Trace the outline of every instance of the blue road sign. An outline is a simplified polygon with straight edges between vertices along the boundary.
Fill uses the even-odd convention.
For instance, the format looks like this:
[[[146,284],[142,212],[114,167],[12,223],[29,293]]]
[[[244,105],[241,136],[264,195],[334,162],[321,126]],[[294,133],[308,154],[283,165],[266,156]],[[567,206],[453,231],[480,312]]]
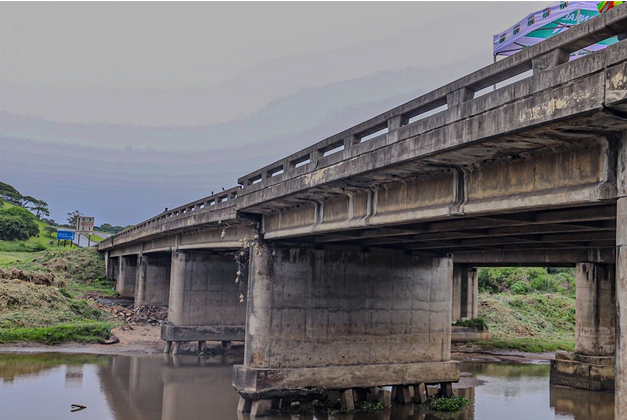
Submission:
[[[57,230],[57,239],[60,240],[74,240],[75,238],[75,231],[61,230]]]

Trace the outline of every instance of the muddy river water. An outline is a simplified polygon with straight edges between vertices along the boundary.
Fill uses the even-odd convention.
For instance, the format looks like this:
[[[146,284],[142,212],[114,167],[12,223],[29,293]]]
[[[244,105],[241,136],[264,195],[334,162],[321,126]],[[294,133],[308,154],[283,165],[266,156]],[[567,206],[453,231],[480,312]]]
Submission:
[[[232,365],[242,362],[236,358],[222,355],[208,358],[164,355],[132,356],[88,355],[43,353],[39,354],[0,354],[0,420],[66,420],[180,420],[195,419],[214,420],[249,419],[247,415],[236,413],[238,395],[231,386]],[[438,419],[457,420],[525,419],[542,420],[546,419],[613,420],[613,393],[597,393],[549,386],[549,366],[484,363],[462,363],[461,369],[465,374],[454,392],[468,398],[473,405],[456,414],[435,415],[422,412],[415,407],[399,406],[377,412],[342,415],[292,415],[286,414],[263,417],[270,420],[287,419],[352,420],[434,420]],[[72,404],[84,406],[81,410],[72,411]]]

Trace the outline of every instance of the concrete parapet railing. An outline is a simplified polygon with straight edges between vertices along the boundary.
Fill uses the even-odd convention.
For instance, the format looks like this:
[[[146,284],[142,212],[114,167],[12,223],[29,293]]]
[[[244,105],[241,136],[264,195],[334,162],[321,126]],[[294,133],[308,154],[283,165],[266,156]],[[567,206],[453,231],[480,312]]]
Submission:
[[[623,32],[627,31],[627,6],[614,8],[608,13],[599,16],[507,58],[491,65],[352,127],[238,179],[238,183],[243,187],[242,196],[290,179],[295,178],[352,157],[371,152],[373,147],[370,143],[385,143],[386,145],[403,139],[390,134],[402,127],[416,123],[423,116],[443,107],[442,112],[456,108],[464,103],[474,99],[476,92],[520,75],[532,69],[536,71],[568,62],[569,54]]]
[[[108,248],[121,239],[125,237],[146,231],[153,231],[155,227],[165,224],[172,221],[183,219],[198,215],[211,213],[231,207],[235,208],[235,201],[242,187],[237,186],[195,201],[164,212],[156,216],[137,224],[102,241],[99,245],[99,249]]]

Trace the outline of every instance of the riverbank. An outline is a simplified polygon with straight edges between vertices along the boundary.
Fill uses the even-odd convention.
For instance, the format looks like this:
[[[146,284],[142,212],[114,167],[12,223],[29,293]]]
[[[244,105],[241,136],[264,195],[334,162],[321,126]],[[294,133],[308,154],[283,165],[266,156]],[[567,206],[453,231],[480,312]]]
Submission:
[[[161,354],[166,343],[160,339],[160,326],[150,325],[133,325],[131,330],[127,326],[112,329],[112,334],[119,339],[119,343],[107,345],[98,343],[92,344],[69,343],[53,345],[47,345],[36,343],[17,343],[0,345],[0,353],[42,353],[46,352],[65,353],[78,353],[112,355],[140,355]],[[553,353],[531,353],[513,350],[487,349],[476,346],[471,348],[461,344],[454,344],[451,348],[451,359],[459,362],[534,364],[547,364],[556,355]],[[188,342],[181,347],[181,354],[195,354],[197,342]],[[243,353],[243,343],[237,342],[232,346],[231,351],[235,354]],[[221,342],[208,342],[207,347],[215,352],[220,352]]]

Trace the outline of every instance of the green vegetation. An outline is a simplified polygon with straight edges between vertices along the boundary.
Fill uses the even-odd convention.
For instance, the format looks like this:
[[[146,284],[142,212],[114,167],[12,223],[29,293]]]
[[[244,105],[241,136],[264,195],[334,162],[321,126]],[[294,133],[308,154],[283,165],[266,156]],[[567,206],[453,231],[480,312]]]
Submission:
[[[44,221],[37,219],[31,214],[38,229],[38,233],[36,235],[24,240],[0,240],[0,252],[36,252],[51,248],[56,242],[46,231],[46,229],[52,227]],[[30,214],[30,213],[13,204],[4,201],[2,207],[0,207],[0,212],[9,211],[16,211],[10,209],[19,209]]]
[[[12,267],[26,271],[54,274],[56,284],[65,288],[71,293],[80,294],[96,293],[102,296],[116,296],[117,294],[110,280],[106,279],[103,258],[96,250],[89,248],[75,248],[65,249],[59,248],[31,254],[30,258],[11,264]]]
[[[13,267],[14,265],[31,257],[33,253],[25,252],[0,252],[0,269],[2,268]]]
[[[482,268],[478,273],[479,300],[479,315],[488,325],[493,337],[492,341],[478,342],[479,346],[491,348],[515,349],[523,351],[538,352],[574,349],[575,299],[575,268],[535,268],[513,267],[511,268]]]
[[[430,410],[435,411],[443,411],[448,412],[457,411],[469,405],[470,403],[465,397],[461,396],[452,396],[451,398],[439,397],[435,397],[429,398],[428,403],[420,405],[422,409]]]
[[[536,293],[527,295],[493,294],[479,293],[479,316],[485,320],[488,325],[493,337],[492,341],[481,341],[476,344],[486,348],[496,348],[515,349],[523,351],[536,352],[563,350],[574,351],[575,299],[571,297],[554,294],[542,294]]]
[[[507,268],[483,268],[479,271],[478,280],[479,292],[524,294],[536,292],[543,293],[557,293],[574,297],[575,295],[575,268],[540,268],[518,267],[511,267]]]
[[[106,321],[107,314],[89,301],[79,298],[85,295],[117,295],[111,282],[105,278],[104,265],[101,257],[95,250],[87,248],[78,249],[57,249],[34,253],[9,254],[0,261],[4,268],[11,267],[13,271],[0,272],[0,277],[17,275],[22,272],[29,277],[46,275],[53,279],[52,286],[38,285],[25,281],[14,279],[0,279],[0,343],[28,341],[52,344],[70,341],[79,342],[94,342],[100,339],[105,339],[110,335],[111,323]]]
[[[481,318],[476,318],[474,319],[467,320],[465,321],[459,320],[453,324],[454,326],[467,327],[476,329],[478,331],[484,331],[488,329],[485,320]]]
[[[36,219],[34,215],[27,210],[17,206],[4,206],[0,210],[0,239],[8,241],[19,240],[26,240],[39,234],[39,227],[36,223]]]
[[[107,338],[110,334],[111,323],[105,322],[106,313],[84,300],[75,299],[61,289],[42,285],[37,285],[19,280],[0,280],[0,343],[4,343],[20,341],[30,341],[48,344],[55,344],[68,341],[91,342]]]

